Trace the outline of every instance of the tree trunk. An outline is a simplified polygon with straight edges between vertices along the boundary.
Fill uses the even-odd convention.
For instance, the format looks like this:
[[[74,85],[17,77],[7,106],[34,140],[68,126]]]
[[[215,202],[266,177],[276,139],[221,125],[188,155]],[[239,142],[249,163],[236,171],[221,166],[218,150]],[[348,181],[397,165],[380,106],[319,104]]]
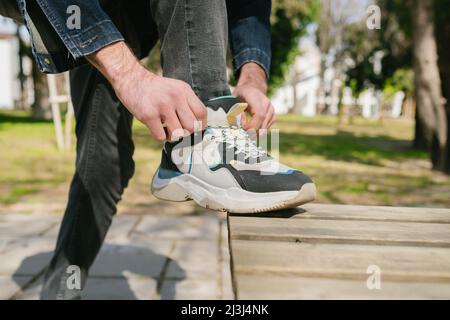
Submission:
[[[47,79],[46,75],[39,70],[36,64],[33,59],[33,75],[34,97],[34,102],[32,106],[32,113],[33,117],[41,119],[51,119],[51,108],[49,100],[49,93],[48,88]]]
[[[441,91],[441,84],[437,61],[437,50],[434,29],[433,0],[415,0],[413,6],[413,22],[414,36],[413,40],[414,62],[415,84],[417,108],[417,121],[420,123],[415,127],[420,129],[415,134],[422,136],[425,144],[430,152],[432,164],[434,169],[443,171],[445,166],[445,150],[447,142],[447,121]],[[415,141],[420,142],[421,138],[416,138]]]
[[[434,24],[439,27],[436,30],[436,35],[438,47],[439,61],[439,69],[442,85],[442,92],[446,101],[445,105],[447,114],[447,130],[448,130],[444,172],[450,173],[450,21],[449,19],[450,15],[447,10],[447,13],[441,16]],[[437,5],[436,10],[441,10],[441,7]],[[440,11],[436,11],[437,15]]]
[[[18,108],[20,109],[24,109],[27,107],[26,104],[27,99],[26,98],[26,94],[25,85],[26,77],[24,73],[23,65],[24,49],[23,51],[24,46],[23,41],[20,36],[20,27],[18,24],[16,32],[16,36],[18,41],[18,45],[19,67],[18,78],[20,86],[20,99]]]
[[[326,99],[327,93],[325,87],[325,81],[326,59],[329,51],[330,25],[331,17],[331,13],[330,2],[327,0],[321,0],[320,5],[321,9],[320,13],[319,34],[318,32],[319,40],[319,46],[321,54],[320,73],[320,80],[319,89],[317,90],[317,94],[318,102],[316,108],[318,113],[322,114],[330,108],[326,103]]]
[[[415,116],[415,134],[413,144],[413,148],[417,150],[421,150],[425,151],[429,150],[429,145],[427,141],[423,132],[422,126],[421,117],[419,114],[420,109],[416,109]]]

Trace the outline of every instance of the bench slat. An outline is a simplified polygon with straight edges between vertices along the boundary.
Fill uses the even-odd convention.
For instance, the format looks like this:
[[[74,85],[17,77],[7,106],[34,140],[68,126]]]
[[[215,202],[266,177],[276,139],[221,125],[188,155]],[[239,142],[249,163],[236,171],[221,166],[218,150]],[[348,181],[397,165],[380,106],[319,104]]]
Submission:
[[[345,299],[449,299],[450,295],[450,284],[414,282],[397,282],[381,281],[381,290],[369,290],[366,285],[365,281],[338,279],[315,278],[293,277],[271,277],[256,275],[238,275],[236,280],[239,285],[237,296],[238,299]]]
[[[450,249],[414,247],[349,245],[335,244],[316,244],[267,241],[252,241],[234,240],[232,244],[233,256],[236,262],[234,271],[238,274],[281,275],[343,278],[352,279],[364,279],[368,278],[367,269],[369,265],[377,265],[381,270],[383,279],[398,280],[445,281],[450,283]]]
[[[372,220],[377,221],[424,222],[437,223],[450,223],[450,209],[400,207],[378,206],[335,205],[329,204],[308,204],[291,211],[284,211],[268,213],[267,216],[277,216],[281,218],[316,219],[356,220],[368,221]]]
[[[450,224],[399,222],[336,220],[304,219],[258,218],[231,216],[228,221],[232,226],[230,235],[232,239],[258,240],[298,241],[311,242],[354,243],[380,245],[402,245],[423,246],[450,247]]]

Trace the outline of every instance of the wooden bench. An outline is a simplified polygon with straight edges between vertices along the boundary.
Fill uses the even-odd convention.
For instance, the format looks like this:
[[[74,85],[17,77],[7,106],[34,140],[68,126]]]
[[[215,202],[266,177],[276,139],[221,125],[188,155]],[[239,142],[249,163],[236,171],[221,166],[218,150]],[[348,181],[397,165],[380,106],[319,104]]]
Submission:
[[[232,274],[235,293],[238,299],[367,299],[450,298],[450,209],[382,207],[339,205],[309,204],[293,210],[254,216],[228,215],[230,248],[232,263]]]

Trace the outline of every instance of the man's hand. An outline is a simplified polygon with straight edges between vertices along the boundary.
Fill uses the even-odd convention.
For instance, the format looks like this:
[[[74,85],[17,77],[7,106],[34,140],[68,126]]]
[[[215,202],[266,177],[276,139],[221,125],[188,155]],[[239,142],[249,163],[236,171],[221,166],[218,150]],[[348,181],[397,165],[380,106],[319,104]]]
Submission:
[[[242,68],[238,83],[233,93],[233,94],[249,104],[248,111],[252,117],[251,121],[248,123],[244,114],[242,120],[244,129],[247,130],[252,129],[256,131],[263,129],[268,129],[276,120],[274,108],[266,95],[267,91],[266,75],[263,69],[256,63],[251,62],[245,64]]]
[[[130,49],[122,42],[117,42],[106,47],[89,56],[88,60],[107,78],[113,87],[117,96],[124,105],[136,118],[147,126],[155,138],[160,141],[173,140],[202,128],[194,128],[195,121],[200,121],[205,127],[207,113],[205,107],[188,84],[182,81],[158,76],[145,69],[134,56]],[[165,132],[163,123],[167,130]]]

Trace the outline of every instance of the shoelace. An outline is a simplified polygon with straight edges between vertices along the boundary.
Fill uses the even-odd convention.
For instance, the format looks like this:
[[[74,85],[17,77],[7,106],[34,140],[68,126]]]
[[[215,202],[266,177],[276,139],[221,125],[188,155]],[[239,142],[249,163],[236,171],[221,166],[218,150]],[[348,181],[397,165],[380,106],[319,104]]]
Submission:
[[[256,143],[245,130],[240,127],[236,126],[215,126],[213,127],[208,127],[212,137],[216,141],[221,142],[226,144],[228,148],[236,148],[237,152],[245,154],[245,159],[248,159],[249,157],[256,158],[267,154],[268,153],[256,144]]]

